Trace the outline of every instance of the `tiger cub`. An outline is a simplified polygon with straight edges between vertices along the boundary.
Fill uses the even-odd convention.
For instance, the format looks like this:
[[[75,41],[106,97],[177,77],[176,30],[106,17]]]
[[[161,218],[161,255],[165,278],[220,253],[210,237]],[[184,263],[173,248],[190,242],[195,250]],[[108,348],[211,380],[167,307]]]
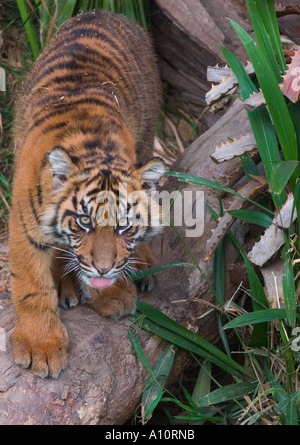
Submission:
[[[16,323],[13,335],[13,353],[15,362],[25,367],[31,366],[33,373],[42,377],[56,377],[67,364],[67,334],[59,318],[58,301],[60,297],[63,305],[72,306],[78,302],[78,296],[91,303],[97,312],[105,316],[119,317],[134,310],[137,290],[127,275],[135,270],[153,267],[153,258],[147,241],[159,228],[147,223],[151,211],[145,200],[128,201],[121,211],[120,184],[128,195],[140,192],[148,199],[166,169],[161,158],[152,158],[154,136],[161,102],[161,87],[153,49],[149,37],[137,24],[121,15],[100,11],[81,14],[65,22],[38,59],[23,84],[16,107],[15,138],[16,152],[12,210],[9,226],[9,244],[12,294],[16,312]],[[107,224],[111,196],[115,199],[119,217]],[[130,218],[130,212],[140,201],[133,223]],[[99,199],[100,194],[107,193],[108,199]],[[142,287],[153,285],[149,282]]]

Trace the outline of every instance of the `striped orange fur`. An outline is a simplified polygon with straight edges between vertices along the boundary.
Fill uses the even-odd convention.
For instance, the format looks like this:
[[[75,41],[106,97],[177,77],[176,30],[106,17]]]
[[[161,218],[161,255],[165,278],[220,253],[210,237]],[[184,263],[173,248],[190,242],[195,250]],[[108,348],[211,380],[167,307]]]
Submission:
[[[119,183],[125,183],[128,193],[142,191],[149,197],[164,172],[164,163],[158,158],[151,158],[154,137],[161,100],[161,88],[154,53],[149,37],[138,25],[123,16],[101,11],[80,14],[64,23],[36,62],[23,84],[16,107],[15,134],[16,153],[12,209],[9,227],[9,242],[12,292],[16,313],[16,324],[13,336],[13,350],[15,362],[32,369],[35,375],[56,377],[67,362],[68,337],[58,315],[58,299],[65,306],[74,306],[80,298],[91,303],[101,315],[117,317],[135,310],[136,288],[127,276],[132,271],[153,266],[153,258],[147,241],[157,230],[144,222],[149,218],[147,205],[141,208],[137,225],[131,225],[126,209],[124,224],[101,225],[97,216],[102,204],[97,199],[100,192],[111,192],[119,204]],[[153,286],[149,279],[142,287]]]

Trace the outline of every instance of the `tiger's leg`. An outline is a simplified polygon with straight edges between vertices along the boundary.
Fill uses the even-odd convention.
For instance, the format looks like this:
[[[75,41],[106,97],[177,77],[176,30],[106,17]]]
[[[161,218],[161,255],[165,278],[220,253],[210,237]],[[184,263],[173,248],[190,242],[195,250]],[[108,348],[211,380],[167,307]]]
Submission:
[[[62,307],[67,308],[71,308],[76,306],[79,302],[79,292],[80,292],[77,280],[76,274],[72,271],[68,273],[68,268],[72,268],[72,266],[68,264],[68,260],[65,260],[56,256],[52,259],[52,269],[53,277],[57,287],[58,291],[59,303]]]
[[[21,219],[21,215],[13,206],[10,222],[9,248],[11,275],[12,296],[16,311],[16,323],[12,338],[14,361],[26,368],[31,364],[33,373],[42,377],[52,376],[57,377],[59,373],[67,364],[67,349],[68,343],[66,331],[59,319],[57,303],[57,292],[50,269],[51,264],[52,250],[36,242],[29,233],[26,223]]]
[[[134,267],[139,270],[143,270],[151,268],[155,266],[155,261],[152,254],[151,247],[146,242],[139,245],[139,247],[135,251],[130,259],[133,263]],[[151,291],[154,287],[155,283],[155,280],[153,276],[148,276],[143,279],[137,283],[137,287],[143,292]]]

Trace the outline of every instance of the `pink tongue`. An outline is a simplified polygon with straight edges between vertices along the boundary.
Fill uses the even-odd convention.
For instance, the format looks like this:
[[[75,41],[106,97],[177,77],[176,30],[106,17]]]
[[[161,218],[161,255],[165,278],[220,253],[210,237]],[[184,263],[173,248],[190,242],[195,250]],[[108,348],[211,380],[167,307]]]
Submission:
[[[109,278],[105,278],[91,277],[90,280],[91,285],[97,288],[103,288],[109,286],[111,283],[111,279]]]

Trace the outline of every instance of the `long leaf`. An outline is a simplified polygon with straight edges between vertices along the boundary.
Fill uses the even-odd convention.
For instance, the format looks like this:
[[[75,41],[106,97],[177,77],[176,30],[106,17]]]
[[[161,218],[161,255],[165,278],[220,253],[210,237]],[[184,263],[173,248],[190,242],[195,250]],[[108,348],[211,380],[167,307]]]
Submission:
[[[29,14],[25,0],[17,0],[17,3],[19,10],[27,35],[28,39],[34,59],[37,59],[39,55],[40,51],[37,39],[36,38],[34,28],[32,22],[31,22]]]
[[[207,361],[203,361],[202,365],[201,363],[201,368],[198,375],[196,383],[194,387],[192,397],[194,401],[198,404],[198,401],[205,396],[210,393],[211,381],[211,363]]]
[[[171,171],[165,173],[166,176],[172,176],[176,177],[180,181],[185,182],[196,185],[200,187],[206,187],[210,188],[234,195],[244,199],[267,212],[271,214],[273,213],[267,208],[252,200],[242,195],[230,188],[222,185],[215,181],[195,175]]]
[[[298,167],[299,163],[298,161],[278,161],[272,164],[272,173],[269,182],[270,191],[274,194],[281,194],[294,172],[297,167]]]
[[[77,12],[75,8],[77,3],[72,0],[64,0],[59,2],[59,12],[57,20],[55,24],[56,29],[58,27]]]
[[[237,383],[225,386],[221,388],[217,389],[199,400],[198,405],[200,407],[205,407],[213,405],[238,398],[249,394],[254,392],[257,388],[258,384],[257,382],[240,382],[242,383]]]
[[[271,42],[268,32],[267,32],[263,18],[257,5],[259,2],[251,0],[246,0],[246,2],[250,18],[256,38],[258,46],[259,46],[262,52],[267,59],[269,63],[272,70],[276,77],[278,82],[280,82],[281,78],[277,63]]]
[[[153,368],[153,372],[155,379],[151,376],[149,378],[146,383],[146,389],[144,389],[142,397],[142,407],[143,419],[144,421],[148,420],[154,409],[163,395],[164,391],[163,389],[168,377],[172,367],[175,355],[176,349],[173,344],[169,344],[163,351]]]
[[[271,225],[273,221],[272,218],[264,213],[261,213],[256,211],[240,209],[236,209],[238,210],[229,210],[228,213],[234,217],[250,223],[258,225],[267,228]]]
[[[279,309],[276,308],[272,309],[257,310],[251,313],[241,315],[236,318],[225,325],[224,329],[234,328],[251,325],[259,323],[266,322],[283,319],[287,317],[287,313],[285,309]]]
[[[288,244],[283,247],[282,252],[282,256],[285,262],[284,265],[284,269],[282,279],[282,286],[285,306],[288,320],[292,327],[294,327],[296,322],[297,308],[297,301],[295,283],[295,279],[293,271],[292,263],[291,258],[289,252],[289,246]]]
[[[275,9],[274,4],[274,0],[265,0],[256,2],[257,6],[261,13],[261,15],[265,24],[266,29],[269,35],[274,49],[278,60],[280,65],[282,74],[284,74],[286,68],[286,64],[282,46],[279,28]]]
[[[295,399],[290,399],[287,406],[286,419],[285,425],[298,425],[298,408]]]
[[[259,108],[251,112],[248,112],[248,117],[259,151],[265,170],[268,182],[272,173],[272,163],[276,161],[280,161],[280,155],[275,131],[273,125],[266,108]],[[249,77],[245,69],[239,60],[232,52],[225,48],[221,47],[222,52],[228,64],[234,72],[238,80],[243,100],[248,99],[253,94],[259,92],[253,82]],[[276,206],[282,205],[285,201],[285,195],[284,193],[279,197],[275,195],[273,199]]]
[[[280,90],[276,77],[269,65],[260,49],[255,43],[254,41],[241,26],[232,20],[230,21],[244,45],[254,69],[262,90],[270,113],[275,126],[282,149],[285,160],[297,160],[298,158],[295,130],[283,95]],[[294,174],[291,182],[293,187],[297,174]]]
[[[216,295],[215,299],[217,305],[223,305],[225,297],[225,276],[226,272],[225,261],[225,243],[223,239],[218,246],[215,252],[213,262],[213,267],[214,287]],[[216,315],[219,334],[225,350],[228,356],[231,357],[230,349],[226,335],[223,329],[223,325],[222,314],[217,311]]]
[[[158,404],[161,400],[164,394],[164,391],[158,391],[158,392],[155,397],[152,401],[147,408],[147,410],[144,415],[143,418],[143,422],[147,421],[150,419],[153,412]]]
[[[136,352],[140,360],[147,370],[152,377],[154,380],[155,378],[155,376],[149,363],[138,341],[136,337],[133,333],[131,329],[129,327],[128,331],[128,335],[132,345]]]
[[[183,267],[195,267],[195,265],[190,263],[180,262],[172,262],[174,263],[169,263],[164,265],[158,266],[151,268],[143,270],[137,271],[131,274],[130,277],[133,281],[139,281],[148,276],[153,275],[168,269],[171,268],[182,266]]]
[[[252,299],[252,303],[255,313],[263,308],[268,308],[269,304],[262,285],[253,267],[249,261],[246,253],[243,248],[232,233],[229,231],[228,236],[231,241],[235,246],[242,256],[246,266],[249,281],[250,289],[250,295]],[[249,344],[249,346],[256,347],[263,346],[267,345],[268,327],[267,323],[262,323],[254,327]]]
[[[142,326],[147,329],[175,344],[178,346],[185,348],[209,360],[228,372],[230,368],[232,373],[237,376],[241,373],[245,373],[250,376],[251,374],[236,362],[210,343],[201,337],[171,319],[152,306],[138,300],[136,304],[138,310],[148,317],[142,320]]]

